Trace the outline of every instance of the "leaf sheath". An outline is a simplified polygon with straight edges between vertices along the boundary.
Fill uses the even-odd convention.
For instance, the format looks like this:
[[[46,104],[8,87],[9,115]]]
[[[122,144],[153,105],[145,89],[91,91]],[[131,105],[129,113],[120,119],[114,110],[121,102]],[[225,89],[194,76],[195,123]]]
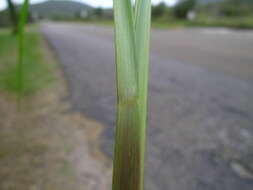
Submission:
[[[151,4],[151,0],[136,0],[135,10],[133,12],[133,7],[130,0],[114,0],[115,35],[116,55],[117,100],[117,122],[115,144],[113,180],[113,190],[143,190],[144,178],[144,159],[146,135],[147,96],[149,55],[150,16]]]

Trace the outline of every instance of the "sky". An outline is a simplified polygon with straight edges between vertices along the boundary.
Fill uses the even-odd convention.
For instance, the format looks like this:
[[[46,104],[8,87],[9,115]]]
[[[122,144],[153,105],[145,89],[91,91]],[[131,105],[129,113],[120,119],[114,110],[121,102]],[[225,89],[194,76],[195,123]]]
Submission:
[[[92,5],[90,6],[99,7],[112,7],[112,0],[75,0],[78,1],[82,2]],[[162,1],[166,2],[169,5],[173,5],[178,0],[152,0],[153,4],[156,4]],[[4,9],[6,6],[6,0],[0,0],[0,10]],[[41,2],[46,0],[30,0],[31,3],[36,3]],[[13,2],[19,3],[23,2],[23,0],[13,0]]]

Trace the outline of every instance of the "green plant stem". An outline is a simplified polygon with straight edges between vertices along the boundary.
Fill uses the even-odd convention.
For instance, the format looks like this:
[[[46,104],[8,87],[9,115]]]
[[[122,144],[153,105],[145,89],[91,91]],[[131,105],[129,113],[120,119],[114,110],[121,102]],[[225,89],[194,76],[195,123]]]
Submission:
[[[18,32],[18,57],[17,72],[17,76],[18,94],[18,98],[17,96],[18,102],[18,109],[20,109],[21,101],[21,99],[23,95],[23,69],[25,49],[24,44],[24,40],[25,36],[24,34],[25,28],[25,24],[27,19],[29,4],[29,0],[25,0],[21,9],[19,21]]]
[[[114,160],[113,179],[113,190],[143,190],[144,186],[144,158],[145,152],[146,130],[147,100],[149,49],[150,21],[151,4],[150,0],[136,0],[135,11],[133,11],[133,7],[131,4],[131,0],[114,0],[115,35],[116,55],[117,98],[117,116]]]

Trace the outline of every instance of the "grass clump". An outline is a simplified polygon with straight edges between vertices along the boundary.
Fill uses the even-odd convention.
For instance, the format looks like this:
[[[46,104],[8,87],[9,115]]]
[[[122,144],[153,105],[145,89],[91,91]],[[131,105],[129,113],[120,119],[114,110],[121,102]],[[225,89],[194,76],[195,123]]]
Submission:
[[[43,39],[41,35],[37,30],[35,26],[29,28],[24,43],[24,55],[22,69],[22,96],[30,95],[34,93],[38,90],[46,86],[52,82],[54,78],[53,75],[53,66],[46,63],[45,59],[42,45]],[[18,95],[20,92],[20,76],[17,74],[19,69],[19,65],[17,63],[18,57],[17,38],[8,31],[6,30],[4,31],[0,31],[0,86],[0,90],[9,92]]]

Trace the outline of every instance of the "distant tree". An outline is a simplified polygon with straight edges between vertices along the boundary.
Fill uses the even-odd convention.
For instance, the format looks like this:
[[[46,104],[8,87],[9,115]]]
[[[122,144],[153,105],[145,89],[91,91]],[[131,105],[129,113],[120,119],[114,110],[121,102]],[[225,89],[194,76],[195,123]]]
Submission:
[[[0,11],[0,28],[3,26],[7,26],[11,24],[9,17],[9,15],[7,11]]]
[[[94,15],[100,18],[103,16],[103,9],[100,7],[96,8],[94,10]]]
[[[8,7],[11,23],[12,21],[13,29],[13,33],[16,34],[18,30],[18,16],[14,5],[12,1],[11,0],[7,0]]]
[[[231,17],[242,16],[247,16],[252,15],[253,11],[253,1],[251,0],[225,0],[221,5],[221,14],[225,16]]]
[[[173,12],[175,17],[182,19],[185,19],[187,16],[188,12],[194,9],[197,4],[197,0],[180,0],[175,6]]]
[[[233,5],[240,6],[251,6],[252,8],[253,4],[253,1],[251,0],[225,0],[225,2],[235,4]]]
[[[157,5],[152,7],[152,17],[155,18],[161,17],[166,13],[167,7],[165,3],[163,2],[161,2],[161,3]]]

